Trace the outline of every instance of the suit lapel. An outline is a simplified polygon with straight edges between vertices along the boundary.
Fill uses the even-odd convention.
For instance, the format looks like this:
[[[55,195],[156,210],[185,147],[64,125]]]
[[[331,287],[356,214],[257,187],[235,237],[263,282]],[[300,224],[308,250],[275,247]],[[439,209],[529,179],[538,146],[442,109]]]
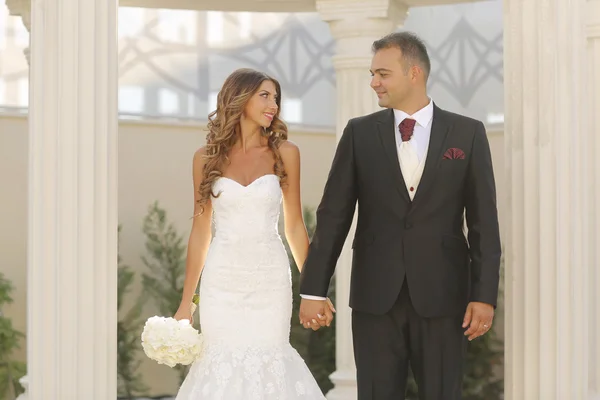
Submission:
[[[415,208],[426,193],[435,179],[436,172],[442,157],[442,149],[451,125],[444,111],[439,108],[434,104],[433,118],[429,144],[423,173],[413,200],[413,206],[411,210]]]
[[[410,202],[410,198],[406,189],[406,185],[401,171],[398,156],[395,134],[395,122],[393,110],[390,109],[383,113],[377,123],[379,136],[386,157],[393,176],[397,184],[396,186],[401,196],[408,202]]]

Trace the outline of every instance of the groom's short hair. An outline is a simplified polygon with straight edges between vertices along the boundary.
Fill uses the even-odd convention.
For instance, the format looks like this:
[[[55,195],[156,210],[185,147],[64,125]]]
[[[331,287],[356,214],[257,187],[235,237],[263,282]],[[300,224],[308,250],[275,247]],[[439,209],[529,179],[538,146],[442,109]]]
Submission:
[[[430,73],[431,66],[430,61],[425,43],[414,33],[406,31],[402,31],[400,32],[393,32],[373,42],[371,51],[376,52],[382,49],[394,47],[399,48],[402,53],[402,57],[406,65],[406,73],[413,64],[418,64],[425,73],[426,81]]]

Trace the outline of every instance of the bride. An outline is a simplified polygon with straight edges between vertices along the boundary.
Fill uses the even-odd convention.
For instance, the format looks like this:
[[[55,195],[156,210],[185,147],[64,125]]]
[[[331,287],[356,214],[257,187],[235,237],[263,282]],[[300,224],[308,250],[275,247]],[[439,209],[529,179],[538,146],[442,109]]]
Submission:
[[[185,279],[181,303],[174,318],[192,320],[190,305],[201,274],[199,315],[204,341],[203,355],[192,365],[175,400],[212,400],[325,399],[309,369],[289,342],[292,295],[290,263],[277,228],[281,203],[283,202],[285,231],[296,265],[303,266],[308,250],[309,240],[302,216],[300,196],[300,159],[298,147],[287,140],[287,127],[279,118],[281,99],[279,82],[261,72],[241,68],[227,78],[217,98],[217,109],[209,115],[207,145],[196,152],[193,159],[194,217],[189,241]],[[334,308],[329,302],[330,307],[320,321],[313,321],[313,326],[331,324]],[[215,237],[211,236],[211,223],[214,219]]]

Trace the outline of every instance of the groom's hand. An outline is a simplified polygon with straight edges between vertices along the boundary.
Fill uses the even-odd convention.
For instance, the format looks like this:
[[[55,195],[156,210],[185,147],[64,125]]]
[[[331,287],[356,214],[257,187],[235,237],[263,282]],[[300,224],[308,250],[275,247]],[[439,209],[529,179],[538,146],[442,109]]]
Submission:
[[[463,335],[468,336],[468,340],[470,341],[486,333],[491,328],[494,315],[494,307],[489,304],[478,302],[469,302],[464,318],[462,327],[465,328],[469,327]]]
[[[315,331],[324,326],[330,326],[331,322],[333,319],[333,315],[327,301],[319,300],[302,299],[300,304],[299,319],[301,324],[306,328],[310,328]]]

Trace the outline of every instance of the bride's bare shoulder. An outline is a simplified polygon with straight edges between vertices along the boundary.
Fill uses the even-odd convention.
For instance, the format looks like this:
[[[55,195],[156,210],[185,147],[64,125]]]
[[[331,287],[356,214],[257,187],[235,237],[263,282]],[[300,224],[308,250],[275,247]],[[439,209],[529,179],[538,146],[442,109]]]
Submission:
[[[293,142],[289,140],[286,140],[281,143],[279,147],[280,151],[282,154],[282,156],[286,155],[294,157],[295,156],[299,155],[300,151],[298,146]]]
[[[202,146],[196,150],[194,154],[194,158],[204,158],[207,154],[207,148],[206,146]]]
[[[300,151],[298,146],[294,143],[286,140],[287,141],[282,142],[279,149],[284,166],[289,176],[290,173],[295,176],[295,171],[300,168]]]
[[[206,156],[207,154],[206,147],[204,146],[196,150],[193,156],[193,160],[192,165],[194,173],[199,175],[200,176],[205,165],[207,160]]]

